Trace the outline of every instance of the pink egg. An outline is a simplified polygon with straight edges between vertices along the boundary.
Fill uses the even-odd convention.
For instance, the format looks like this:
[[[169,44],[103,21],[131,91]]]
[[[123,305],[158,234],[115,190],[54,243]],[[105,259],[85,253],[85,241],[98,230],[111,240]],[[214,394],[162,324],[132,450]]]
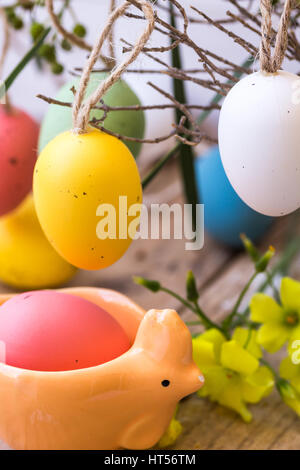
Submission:
[[[37,145],[39,129],[37,123],[26,113],[13,107],[9,113],[4,105],[0,105],[0,217],[16,208],[30,191],[32,186],[33,171],[37,155]]]
[[[102,364],[111,360],[126,352],[130,347],[129,339],[120,325],[109,313],[91,302],[79,297],[50,290],[44,290],[17,295],[3,304],[0,308],[0,361],[13,366],[26,369],[42,371],[59,371],[85,368]]]

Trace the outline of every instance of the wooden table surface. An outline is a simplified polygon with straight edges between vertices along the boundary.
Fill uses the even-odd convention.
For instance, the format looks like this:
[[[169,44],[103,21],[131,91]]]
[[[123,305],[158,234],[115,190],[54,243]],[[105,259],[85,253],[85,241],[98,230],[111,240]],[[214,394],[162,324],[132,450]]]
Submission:
[[[215,319],[220,319],[230,310],[242,288],[252,273],[253,267],[245,253],[235,253],[227,249],[206,236],[204,248],[200,251],[188,252],[184,250],[184,242],[176,240],[141,240],[134,242],[125,256],[115,265],[103,271],[95,272],[79,272],[69,285],[86,285],[116,289],[130,297],[146,309],[151,308],[174,308],[186,319],[195,319],[173,299],[163,293],[154,294],[133,283],[132,276],[138,275],[159,280],[165,285],[184,295],[185,291],[185,276],[188,269],[193,269],[201,291],[201,304],[208,315]],[[244,424],[238,415],[207,400],[192,396],[181,403],[178,417],[183,425],[184,430],[173,449],[300,449],[300,420],[291,409],[282,403],[275,390],[272,395],[261,401],[259,405],[249,406],[254,416],[252,424]],[[271,243],[276,247],[278,257],[287,233],[289,224],[289,218],[283,218],[276,223],[263,242],[264,247]],[[290,272],[295,278],[300,279],[300,257],[295,258]],[[165,178],[176,178],[169,167],[165,173]],[[6,292],[10,289],[0,285],[0,292]],[[0,449],[7,449],[6,443],[0,442]]]

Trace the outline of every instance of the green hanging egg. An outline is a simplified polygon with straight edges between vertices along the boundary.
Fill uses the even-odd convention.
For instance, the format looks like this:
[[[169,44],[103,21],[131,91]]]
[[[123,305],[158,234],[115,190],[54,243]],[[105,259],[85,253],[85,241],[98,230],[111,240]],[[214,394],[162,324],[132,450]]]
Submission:
[[[109,112],[103,124],[106,129],[118,134],[141,139],[144,137],[145,125],[145,119],[144,112],[140,110],[138,111],[113,111]],[[59,134],[72,128],[72,109],[68,107],[51,104],[46,114],[42,123],[39,139],[39,152],[55,137]],[[103,101],[109,106],[132,106],[141,104],[139,99],[125,81],[119,80],[104,94]],[[57,94],[56,99],[64,102],[73,102],[74,97],[71,88],[73,87],[78,88],[80,78],[75,78],[63,86]],[[107,76],[105,73],[92,73],[86,92],[86,97],[92,94],[98,86],[100,82]],[[136,142],[124,141],[134,156],[137,157],[141,148],[141,144]],[[103,110],[91,110],[91,118],[100,119],[103,115]]]

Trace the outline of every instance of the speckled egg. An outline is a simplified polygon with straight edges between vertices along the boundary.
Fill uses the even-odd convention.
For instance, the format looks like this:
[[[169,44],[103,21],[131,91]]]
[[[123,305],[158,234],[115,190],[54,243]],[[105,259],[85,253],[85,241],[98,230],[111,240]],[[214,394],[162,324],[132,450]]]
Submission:
[[[40,154],[35,167],[33,189],[35,206],[42,229],[55,250],[68,262],[81,269],[96,270],[108,267],[120,259],[128,249],[134,238],[139,225],[142,197],[142,189],[140,177],[136,162],[128,148],[118,139],[94,128],[88,128],[84,134],[76,134],[70,131],[60,134],[51,141]]]

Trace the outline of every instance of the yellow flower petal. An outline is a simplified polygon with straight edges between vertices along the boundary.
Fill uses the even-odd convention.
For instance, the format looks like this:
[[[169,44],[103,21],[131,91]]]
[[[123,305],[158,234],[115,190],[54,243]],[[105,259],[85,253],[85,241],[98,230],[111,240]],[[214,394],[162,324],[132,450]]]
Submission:
[[[283,306],[287,309],[296,310],[300,309],[300,283],[290,278],[287,277],[282,279],[280,291],[280,295]]]
[[[300,416],[300,396],[299,391],[297,394],[297,390],[293,387],[291,383],[287,382],[285,383],[281,383],[280,389],[280,393],[283,401],[291,408]]]
[[[294,364],[292,360],[292,357],[289,356],[282,360],[279,370],[280,376],[284,379],[288,380],[297,392],[300,394],[300,365],[298,364]]]
[[[242,399],[242,390],[240,378],[235,376],[223,390],[222,394],[218,398],[218,403],[235,411],[240,414],[245,422],[251,422],[252,416]]]
[[[292,409],[296,412],[297,415],[300,416],[300,397],[298,400],[294,399],[291,399],[287,397],[283,397],[284,402]]]
[[[249,375],[253,374],[259,365],[258,360],[247,351],[239,344],[236,341],[232,340],[223,343],[221,353],[221,364],[225,367],[232,370],[245,375]]]
[[[298,326],[294,328],[289,340],[288,350],[290,355],[293,359],[294,364],[296,362],[300,363],[300,326]]]
[[[207,383],[205,383],[203,387],[197,392],[197,395],[202,398],[205,398],[209,396],[209,391],[207,385]]]
[[[213,343],[210,343],[202,340],[201,336],[193,339],[193,358],[198,367],[204,372],[206,368],[212,365],[216,364],[215,354],[214,347]]]
[[[199,390],[198,395],[203,397],[209,395],[212,400],[216,400],[220,394],[228,384],[228,378],[225,369],[221,366],[214,366],[207,369],[205,373],[205,383],[203,387]]]
[[[300,374],[300,370],[299,365],[296,365],[292,362],[290,357],[285,357],[281,362],[279,369],[279,373],[281,377],[287,380],[291,380],[296,378]]]
[[[300,397],[300,375],[299,375],[293,379],[290,380],[291,384],[297,392],[299,395]]]
[[[232,339],[233,339],[243,347],[251,354],[259,360],[262,356],[262,352],[260,347],[257,343],[256,339],[257,335],[257,333],[255,330],[251,330],[239,327],[237,328],[236,328],[233,334]]]
[[[281,307],[277,303],[274,299],[262,293],[256,293],[252,298],[250,304],[251,320],[258,323],[273,322],[278,322],[282,320],[283,311]]]
[[[173,418],[170,423],[166,431],[158,443],[158,447],[160,448],[164,448],[169,447],[175,443],[179,436],[182,432],[183,428],[180,422],[174,418]]]
[[[265,366],[263,366],[258,368],[256,372],[252,375],[244,378],[242,385],[242,389],[243,399],[247,402],[251,403],[255,403],[259,402],[262,398],[266,396],[272,391],[274,384],[274,378],[272,372]]]
[[[291,334],[291,330],[282,325],[275,323],[267,323],[262,325],[258,331],[257,336],[257,342],[267,350],[268,352],[273,353],[279,350],[285,344],[288,339],[289,335]]]
[[[215,356],[217,361],[219,361],[221,346],[226,340],[225,336],[217,329],[213,328],[208,330],[207,330],[201,335],[201,339],[213,344],[214,346]]]

